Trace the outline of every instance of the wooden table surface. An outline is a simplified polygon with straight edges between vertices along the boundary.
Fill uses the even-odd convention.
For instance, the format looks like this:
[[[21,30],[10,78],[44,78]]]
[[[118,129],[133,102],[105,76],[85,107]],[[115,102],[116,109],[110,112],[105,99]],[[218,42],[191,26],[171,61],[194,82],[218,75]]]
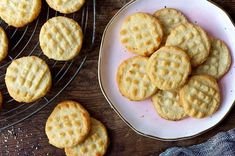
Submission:
[[[98,85],[97,70],[99,48],[102,34],[106,25],[112,17],[128,0],[97,0],[97,35],[95,47],[80,73],[64,92],[53,102],[51,104],[35,115],[21,123],[0,133],[0,156],[10,155],[11,156],[19,155],[30,156],[34,155],[41,156],[51,155],[52,156],[65,156],[64,151],[56,148],[50,145],[44,131],[45,123],[49,115],[58,102],[66,99],[70,99],[78,101],[83,104],[85,108],[89,111],[91,115],[100,120],[106,125],[111,142],[106,155],[121,156],[133,155],[138,156],[157,155],[172,146],[187,146],[204,142],[205,141],[220,131],[225,131],[235,127],[235,110],[233,109],[229,114],[224,121],[212,130],[198,137],[189,140],[172,142],[163,142],[144,137],[137,134],[125,124],[111,108],[103,96]],[[235,21],[235,1],[231,0],[213,0],[226,10],[233,18]]]

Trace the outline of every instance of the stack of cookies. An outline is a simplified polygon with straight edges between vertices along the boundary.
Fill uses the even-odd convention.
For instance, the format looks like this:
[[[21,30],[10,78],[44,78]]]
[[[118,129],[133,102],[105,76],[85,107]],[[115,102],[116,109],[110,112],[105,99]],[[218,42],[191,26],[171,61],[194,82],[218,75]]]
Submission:
[[[133,101],[138,101],[145,100],[151,97],[155,109],[160,116],[168,120],[180,120],[188,116],[196,118],[202,118],[207,117],[216,112],[219,107],[221,102],[220,91],[217,81],[229,70],[231,63],[231,56],[226,44],[222,41],[209,36],[200,26],[190,23],[184,15],[178,10],[170,8],[165,8],[155,12],[153,15],[146,13],[134,13],[126,18],[120,30],[120,40],[127,50],[138,55],[122,62],[118,68],[117,75],[117,84],[122,95]]]
[[[67,156],[100,156],[104,155],[107,149],[109,142],[108,135],[105,126],[99,121],[95,119],[90,117],[89,113],[88,113],[83,106],[78,103],[73,101],[64,101],[57,105],[49,117],[46,123],[45,131],[47,136],[49,140],[49,143],[59,148],[64,148]]]

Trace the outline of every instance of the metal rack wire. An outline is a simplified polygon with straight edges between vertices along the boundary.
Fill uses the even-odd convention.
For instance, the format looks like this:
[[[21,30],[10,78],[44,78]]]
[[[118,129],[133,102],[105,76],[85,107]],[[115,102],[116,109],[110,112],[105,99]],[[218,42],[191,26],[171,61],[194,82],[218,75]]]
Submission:
[[[30,117],[45,107],[53,101],[74,79],[77,76],[86,60],[89,53],[92,49],[94,45],[95,38],[96,24],[96,0],[89,0],[79,12],[68,15],[61,14],[52,10],[44,3],[41,13],[36,21],[23,28],[18,29],[10,27],[0,19],[0,25],[6,32],[8,36],[10,45],[8,57],[0,64],[0,90],[3,94],[4,100],[3,108],[0,112],[0,131],[19,123]],[[46,61],[50,68],[52,73],[53,83],[54,86],[51,91],[43,98],[31,104],[19,103],[10,97],[7,91],[4,80],[5,76],[6,69],[12,60],[24,56],[28,56],[30,55],[37,56],[41,58]],[[50,60],[45,56],[43,55],[39,45],[38,38],[41,26],[50,18],[58,15],[62,16],[66,16],[72,18],[78,22],[81,26],[83,30],[84,36],[84,42],[83,47],[78,57],[71,61],[66,62],[62,62]],[[54,87],[58,90],[53,90]]]

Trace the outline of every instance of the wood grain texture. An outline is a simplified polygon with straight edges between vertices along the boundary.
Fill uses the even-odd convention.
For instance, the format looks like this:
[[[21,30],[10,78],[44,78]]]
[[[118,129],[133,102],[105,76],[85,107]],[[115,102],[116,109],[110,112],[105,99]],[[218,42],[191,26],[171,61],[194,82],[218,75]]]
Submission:
[[[83,104],[83,105],[90,113],[94,117],[102,121],[107,126],[111,143],[108,149],[107,155],[114,156],[120,156],[133,155],[138,156],[157,155],[172,146],[186,146],[201,143],[205,141],[220,131],[226,131],[235,127],[235,110],[233,109],[229,114],[224,121],[212,130],[196,138],[184,141],[168,142],[164,142],[155,140],[140,136],[133,131],[119,118],[106,101],[101,92],[98,84],[97,69],[99,48],[102,34],[106,25],[112,17],[128,0],[97,0],[97,36],[95,48],[90,54],[88,60],[81,71],[79,75],[57,99],[47,107],[29,119],[11,128],[0,133],[0,156],[8,155],[13,156],[17,155],[30,156],[34,155],[41,156],[51,155],[52,156],[65,156],[64,151],[56,148],[48,144],[48,141],[44,131],[45,122],[51,112],[58,102],[67,99],[75,100]],[[235,1],[231,0],[213,0],[221,6],[235,19]]]

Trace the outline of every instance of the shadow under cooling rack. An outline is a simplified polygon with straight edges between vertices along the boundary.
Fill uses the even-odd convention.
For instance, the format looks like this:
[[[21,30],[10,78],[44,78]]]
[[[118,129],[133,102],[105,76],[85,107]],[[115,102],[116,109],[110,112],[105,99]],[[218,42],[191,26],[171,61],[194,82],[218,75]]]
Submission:
[[[49,8],[44,1],[41,12],[37,20],[27,26],[23,28],[14,28],[9,26],[0,19],[0,26],[6,31],[9,41],[9,46],[8,57],[4,61],[0,63],[0,89],[3,94],[4,101],[2,110],[0,110],[0,131],[21,122],[26,119],[30,117],[45,107],[55,99],[71,82],[79,73],[80,70],[85,62],[87,57],[89,53],[92,49],[94,45],[95,38],[96,18],[96,0],[88,0],[81,10],[75,13],[67,15],[61,14]],[[6,88],[4,79],[5,77],[6,68],[8,67],[12,60],[21,57],[31,55],[38,56],[47,62],[51,71],[52,75],[53,83],[50,92],[44,97],[33,103],[27,104],[23,103],[19,103],[12,99],[9,95]],[[80,24],[83,30],[84,36],[84,40],[83,47],[78,57],[71,61],[63,62],[51,60],[44,56],[40,48],[38,40],[39,40],[39,33],[42,25],[50,18],[54,17],[56,16],[64,16],[72,18]]]

